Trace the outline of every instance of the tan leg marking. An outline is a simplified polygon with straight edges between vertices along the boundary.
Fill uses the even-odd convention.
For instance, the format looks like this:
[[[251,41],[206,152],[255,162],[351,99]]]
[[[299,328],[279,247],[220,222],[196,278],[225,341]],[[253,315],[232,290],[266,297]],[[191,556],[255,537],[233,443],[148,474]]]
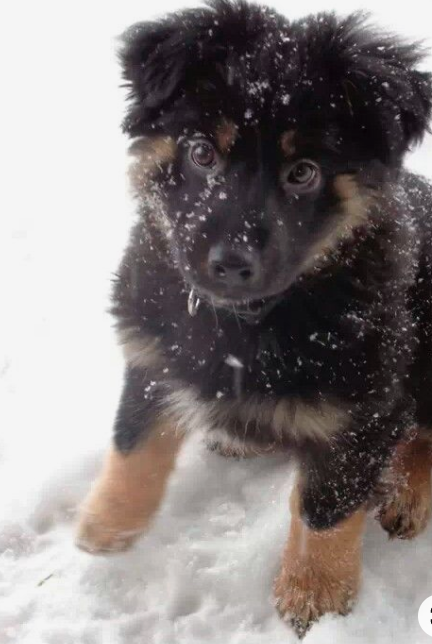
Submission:
[[[431,468],[432,464],[431,441],[415,432],[409,440],[399,443],[389,470],[389,478],[385,483],[387,490],[385,500],[380,509],[379,518],[381,525],[389,534],[389,538],[410,539],[415,537],[425,529],[431,516]]]
[[[289,538],[284,552],[281,572],[275,583],[276,605],[283,619],[290,622],[299,637],[303,637],[314,622],[326,613],[347,614],[351,609],[358,592],[361,578],[361,545],[366,513],[362,508],[330,530],[316,531],[309,529],[302,520],[299,513],[300,500],[297,486],[291,495],[291,509],[292,515]]]
[[[158,427],[144,445],[127,454],[123,454],[114,448],[110,450],[100,475],[90,492],[82,508],[76,543],[80,548],[93,553],[122,551],[129,547],[141,532],[145,530],[162,501],[169,475],[173,468],[182,440],[171,427]]]

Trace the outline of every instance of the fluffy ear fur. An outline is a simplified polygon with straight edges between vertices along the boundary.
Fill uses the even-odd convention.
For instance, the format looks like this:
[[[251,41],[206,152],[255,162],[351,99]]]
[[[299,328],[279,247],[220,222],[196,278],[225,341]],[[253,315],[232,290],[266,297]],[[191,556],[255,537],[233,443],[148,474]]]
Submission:
[[[242,50],[256,43],[258,50],[262,50],[262,39],[278,26],[282,29],[288,22],[269,9],[248,3],[243,0],[208,0],[205,7],[172,14],[158,22],[139,23],[131,27],[123,36],[123,45],[119,53],[125,81],[129,91],[129,109],[123,128],[129,135],[143,134],[160,126],[164,111],[189,91],[197,94],[197,88],[202,88],[213,94],[213,102],[228,83],[230,57],[236,58],[233,50]]]
[[[416,70],[424,55],[419,45],[405,43],[392,36],[381,34],[368,26],[364,15],[359,13],[342,20],[331,13],[325,13],[292,23],[268,9],[239,0],[210,0],[209,6],[172,15],[158,22],[140,23],[130,28],[124,36],[120,57],[125,81],[130,90],[128,113],[123,127],[131,137],[164,128],[175,106],[187,118],[186,111],[196,108],[202,116],[207,112],[215,112],[216,104],[224,97],[222,108],[239,103],[239,98],[247,96],[251,80],[258,86],[271,86],[274,97],[283,87],[292,98],[292,107],[297,103],[299,117],[307,123],[319,116],[327,122],[339,116],[350,119],[349,128],[362,147],[365,137],[369,145],[368,155],[372,154],[387,164],[398,165],[404,153],[415,143],[420,141],[427,128],[432,109],[432,75]],[[248,68],[244,56],[246,49],[251,63]],[[237,98],[231,99],[235,89]]]
[[[156,116],[156,112],[161,110],[165,104],[175,93],[183,79],[186,62],[186,43],[179,40],[175,25],[167,21],[163,23],[140,23],[131,27],[123,36],[123,47],[120,53],[120,58],[123,69],[123,76],[129,89],[129,99],[130,103],[127,117],[124,122],[124,130],[133,136],[136,131],[142,133],[146,129],[145,124],[150,124]]]
[[[388,151],[390,160],[401,156],[414,144],[420,142],[427,129],[432,109],[432,79],[430,74],[419,72],[416,68],[423,58],[423,53],[418,43],[406,44],[392,37],[379,37],[369,32],[370,41],[367,32],[358,34],[359,39],[363,36],[366,40],[360,45],[358,55],[354,58],[346,77],[363,93],[364,106],[371,122],[378,121],[381,130],[383,142]]]
[[[415,69],[425,56],[419,43],[407,43],[393,36],[380,33],[367,25],[367,15],[356,13],[340,21],[334,14],[321,14],[309,22],[305,37],[313,49],[315,62],[319,53],[320,67],[327,66],[337,83],[353,117],[358,119],[376,140],[380,149],[384,152],[384,161],[396,163],[412,144],[420,142],[427,128],[432,109],[432,75]]]

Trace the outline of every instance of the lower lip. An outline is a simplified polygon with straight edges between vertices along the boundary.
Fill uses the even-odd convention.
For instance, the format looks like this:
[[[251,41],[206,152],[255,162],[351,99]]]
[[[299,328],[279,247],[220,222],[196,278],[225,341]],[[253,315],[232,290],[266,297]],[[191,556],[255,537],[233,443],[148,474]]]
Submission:
[[[212,298],[212,302],[216,307],[221,308],[235,308],[239,313],[243,313],[251,315],[258,315],[261,311],[265,303],[252,300],[232,300]]]

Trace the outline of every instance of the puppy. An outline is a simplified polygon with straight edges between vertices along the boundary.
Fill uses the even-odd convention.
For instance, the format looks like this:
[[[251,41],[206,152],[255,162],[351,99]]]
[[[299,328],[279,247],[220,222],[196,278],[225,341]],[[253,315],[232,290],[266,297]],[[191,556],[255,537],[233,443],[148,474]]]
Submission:
[[[404,154],[424,135],[431,111],[431,76],[416,69],[422,58],[421,49],[370,29],[361,14],[340,19],[330,12],[292,22],[269,9],[245,3],[216,0],[205,7],[134,26],[125,34],[120,58],[130,98],[123,129],[132,140],[130,176],[139,214],[115,282],[112,309],[126,360],[124,387],[114,428],[114,440],[102,472],[83,508],[77,543],[93,553],[127,548],[146,527],[159,505],[184,432],[202,431],[210,448],[231,456],[286,450],[297,457],[298,476],[291,500],[292,525],[275,590],[278,610],[301,636],[324,612],[348,613],[358,592],[361,570],[361,544],[367,506],[380,490],[378,516],[389,535],[410,539],[424,528],[429,517],[431,460],[428,434],[432,426],[432,192],[426,181],[402,169]]]

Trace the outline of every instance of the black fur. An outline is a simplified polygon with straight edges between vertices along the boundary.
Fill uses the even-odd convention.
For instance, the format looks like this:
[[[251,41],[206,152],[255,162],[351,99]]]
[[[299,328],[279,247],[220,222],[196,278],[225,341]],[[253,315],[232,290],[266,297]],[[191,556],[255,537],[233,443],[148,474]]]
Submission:
[[[400,169],[405,152],[424,135],[431,111],[431,77],[415,69],[422,57],[420,48],[371,31],[360,14],[342,20],[329,13],[291,22],[267,8],[217,0],[208,7],[175,14],[159,22],[136,25],[126,33],[121,59],[131,98],[123,129],[132,137],[168,136],[178,144],[175,160],[156,169],[139,202],[139,216],[115,284],[113,309],[120,330],[147,344],[158,338],[158,357],[146,366],[128,366],[114,436],[119,450],[132,450],[162,413],[172,413],[174,392],[192,388],[198,404],[207,404],[208,422],[238,441],[295,451],[302,467],[304,516],[315,529],[332,526],[369,498],[396,442],[413,423],[432,428],[432,260],[431,189],[424,181]],[[321,402],[332,402],[347,411],[350,423],[328,441],[285,433],[276,440],[266,423],[252,417],[246,426],[238,405],[249,399],[275,402],[281,398],[300,400],[319,412]],[[239,246],[247,224],[247,245],[259,256],[263,271],[258,284],[234,295],[210,281],[203,267],[212,245],[222,242]],[[335,186],[339,176],[350,176],[362,199],[373,193],[365,220],[306,271],[304,263],[316,243],[339,224],[344,203]],[[221,118],[237,124],[239,136],[210,187],[190,163],[187,142],[198,133],[213,142]],[[279,143],[284,131],[296,130],[296,158],[313,159],[324,173],[320,190],[304,197],[285,193],[280,178],[286,165]],[[230,299],[271,302],[271,307],[252,324],[230,305]],[[188,314],[187,298],[192,287],[205,298],[194,318]],[[160,222],[159,206],[171,230],[168,236]],[[233,368],[229,355],[238,359],[243,368]]]

